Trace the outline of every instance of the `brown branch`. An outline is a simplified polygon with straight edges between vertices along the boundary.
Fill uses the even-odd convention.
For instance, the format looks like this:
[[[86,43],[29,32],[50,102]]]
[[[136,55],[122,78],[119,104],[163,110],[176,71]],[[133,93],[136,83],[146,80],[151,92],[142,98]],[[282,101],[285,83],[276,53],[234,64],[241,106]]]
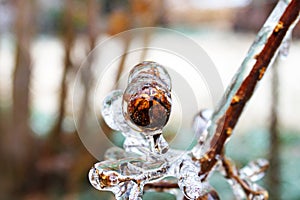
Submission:
[[[242,188],[248,197],[251,194],[255,196],[258,195],[263,195],[265,200],[268,199],[268,194],[267,192],[263,190],[259,191],[252,190],[246,182],[242,179],[241,179],[237,173],[235,173],[235,170],[234,170],[230,161],[224,157],[222,157],[222,164],[226,174],[226,177],[224,178],[230,179],[234,179]],[[263,171],[267,170],[265,168],[261,170]]]
[[[207,176],[217,162],[217,155],[221,155],[226,141],[230,136],[246,104],[251,97],[257,84],[261,79],[263,77],[266,70],[276,53],[286,34],[290,27],[297,18],[299,14],[300,6],[300,0],[293,0],[288,6],[267,41],[263,49],[256,57],[256,62],[253,67],[248,76],[247,76],[238,90],[231,100],[231,104],[225,113],[223,117],[221,117],[217,124],[216,132],[213,137],[211,142],[210,149],[200,160],[201,164],[201,168],[200,175],[207,175],[202,179],[206,179]]]
[[[160,192],[166,189],[178,189],[179,187],[177,183],[171,183],[164,181],[159,181],[161,182],[157,182],[146,184],[144,188],[146,189],[144,190],[154,190],[158,192]]]

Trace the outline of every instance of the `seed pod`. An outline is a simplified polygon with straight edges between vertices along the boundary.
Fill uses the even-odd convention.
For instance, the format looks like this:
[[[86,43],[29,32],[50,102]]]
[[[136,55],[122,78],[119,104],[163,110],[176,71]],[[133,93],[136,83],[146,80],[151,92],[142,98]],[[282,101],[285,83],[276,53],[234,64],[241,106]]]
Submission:
[[[144,62],[137,65],[131,70],[128,81],[128,86],[125,91],[123,97],[123,114],[126,120],[131,127],[136,130],[151,135],[156,134],[158,130],[161,130],[167,123],[170,116],[172,103],[171,100],[171,82],[170,77],[164,67],[154,62]]]

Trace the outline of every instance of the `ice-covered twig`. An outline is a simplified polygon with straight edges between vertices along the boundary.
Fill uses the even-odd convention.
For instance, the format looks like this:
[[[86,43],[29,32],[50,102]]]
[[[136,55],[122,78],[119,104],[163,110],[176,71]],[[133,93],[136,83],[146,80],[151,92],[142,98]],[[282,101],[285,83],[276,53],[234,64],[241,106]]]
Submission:
[[[252,199],[257,196],[259,200],[260,199],[268,199],[268,192],[253,182],[254,182],[264,176],[265,172],[269,166],[268,161],[264,160],[265,159],[260,159],[254,162],[251,162],[245,167],[240,170],[237,170],[235,166],[231,162],[231,161],[224,156],[221,160],[223,169],[224,169],[224,174],[228,181],[232,187],[235,194],[236,198],[240,199],[244,199],[245,197],[248,199]]]
[[[204,176],[203,180],[205,180],[214,167],[223,151],[224,145],[227,140],[230,136],[246,104],[251,97],[257,84],[264,75],[265,71],[272,62],[276,56],[279,48],[288,31],[291,31],[299,19],[300,4],[300,0],[293,0],[288,3],[285,1],[280,1],[258,34],[256,39],[249,51],[238,72],[234,78],[231,85],[229,86],[219,107],[215,112],[213,116],[212,123],[209,130],[210,141],[207,147],[207,150],[200,160],[201,164],[201,169],[200,174]],[[249,74],[245,76],[246,72],[251,69]]]

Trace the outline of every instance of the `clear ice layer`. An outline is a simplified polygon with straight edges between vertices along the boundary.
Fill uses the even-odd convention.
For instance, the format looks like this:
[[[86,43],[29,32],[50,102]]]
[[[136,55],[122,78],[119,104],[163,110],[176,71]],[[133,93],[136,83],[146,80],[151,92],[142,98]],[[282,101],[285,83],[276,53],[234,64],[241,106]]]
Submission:
[[[208,128],[211,122],[211,118],[213,111],[211,110],[206,109],[201,111],[194,117],[193,125],[193,129],[198,140],[197,144],[196,145],[192,150],[192,153],[195,158],[200,159],[203,155],[205,152],[203,148],[206,142],[208,134]]]
[[[163,136],[163,128],[168,121],[171,111],[172,102],[171,99],[171,79],[165,68],[157,63],[147,61],[136,66],[132,69],[128,79],[128,85],[125,91],[119,90],[115,90],[108,94],[103,102],[102,109],[102,115],[105,121],[110,128],[121,133],[125,136],[125,140],[123,144],[123,149],[115,147],[108,149],[104,155],[105,161],[96,163],[89,172],[89,179],[91,183],[96,189],[110,191],[114,193],[117,200],[141,200],[145,185],[159,182],[172,183],[176,180],[177,184],[177,188],[167,188],[162,190],[171,193],[182,199],[183,195],[188,199],[196,199],[201,197],[213,200],[220,199],[215,191],[204,176],[199,173],[201,170],[200,158],[204,155],[206,147],[210,141],[208,129],[212,122],[213,112],[210,110],[203,110],[196,115],[194,119],[193,127],[197,141],[197,143],[191,151],[182,151],[171,149]],[[259,159],[239,170],[234,167],[233,174],[241,179],[228,178],[228,182],[231,186],[237,199],[243,199],[247,198],[260,200],[265,199],[267,193],[264,189],[258,186],[255,182],[264,176],[268,164],[267,160]],[[218,165],[218,167],[214,167],[210,174],[217,170],[222,172],[226,178],[225,169]],[[247,192],[241,182],[247,185],[247,189],[253,191],[253,193]]]

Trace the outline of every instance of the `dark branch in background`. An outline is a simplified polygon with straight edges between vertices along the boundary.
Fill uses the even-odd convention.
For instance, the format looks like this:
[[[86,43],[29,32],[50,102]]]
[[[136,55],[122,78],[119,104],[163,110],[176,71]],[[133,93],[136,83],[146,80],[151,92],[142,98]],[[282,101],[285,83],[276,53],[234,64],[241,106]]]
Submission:
[[[149,31],[146,31],[146,32],[143,38],[143,42],[144,46],[143,44],[144,47],[148,47],[150,43],[151,39],[151,34],[153,34]],[[147,53],[148,49],[146,48],[144,48],[141,54],[141,58],[140,61],[142,62],[146,60]]]
[[[300,6],[300,0],[293,0],[288,6],[279,21],[261,52],[256,56],[256,62],[253,67],[248,76],[244,80],[236,93],[231,100],[231,104],[224,114],[217,123],[217,128],[215,133],[212,139],[210,148],[206,154],[200,160],[201,164],[201,168],[200,175],[205,175],[204,180],[218,161],[217,155],[222,155],[224,145],[227,140],[230,136],[246,104],[251,97],[257,84],[261,79],[264,75],[267,68],[273,59],[285,36],[290,27],[297,18],[299,14]]]
[[[115,79],[115,83],[114,88],[115,89],[119,88],[119,81],[124,70],[125,66],[125,64],[129,48],[131,42],[131,38],[129,37],[123,38],[123,42],[122,40],[124,46],[122,47],[124,48],[123,52],[124,52],[122,56],[121,57],[121,58],[117,71]]]
[[[52,130],[51,131],[49,139],[49,143],[51,147],[57,147],[60,145],[55,145],[53,144],[57,143],[58,139],[62,132],[62,125],[66,110],[66,102],[68,90],[68,75],[70,70],[73,66],[73,64],[71,60],[71,53],[75,38],[75,30],[73,20],[74,22],[73,15],[74,17],[72,1],[70,0],[66,0],[65,3],[65,11],[63,20],[64,30],[65,33],[63,38],[64,46],[64,64],[63,68],[61,84],[59,100],[59,105],[58,116],[55,124]]]
[[[7,150],[10,152],[13,152],[12,158],[19,160],[20,163],[25,162],[30,153],[31,143],[33,138],[30,133],[29,122],[29,90],[31,71],[31,64],[30,45],[32,37],[33,32],[32,30],[33,26],[31,22],[33,18],[32,14],[34,2],[29,2],[17,1],[16,5],[21,11],[17,13],[15,25],[16,43],[16,49],[15,66],[13,76],[13,116],[10,133],[8,135],[9,140],[5,145],[9,145]]]
[[[92,74],[91,67],[92,69],[92,64],[94,61],[94,55],[92,52],[87,58],[87,64],[84,68],[80,69],[82,70],[81,79],[84,90],[83,99],[80,106],[81,111],[79,119],[79,131],[81,132],[87,131],[88,127],[87,126],[88,123],[86,121],[88,112],[90,111],[88,106],[87,106],[90,99],[90,88],[94,81]],[[88,53],[89,53],[95,48],[98,35],[100,32],[97,26],[97,18],[99,10],[99,6],[97,4],[96,0],[88,0],[87,5],[87,10],[86,10],[88,25],[87,27],[88,31],[88,43],[89,41]]]
[[[30,129],[29,122],[30,108],[29,110],[30,100],[30,92],[29,92],[31,72],[31,61],[30,48],[35,26],[32,22],[34,18],[35,1],[16,1],[16,7],[19,11],[16,15],[15,27],[16,49],[15,66],[13,74],[13,82],[12,86],[13,91],[12,120],[9,129],[10,129],[4,137],[4,140],[0,142],[7,154],[5,160],[2,164],[6,167],[8,167],[3,176],[8,178],[9,181],[5,182],[5,186],[7,183],[9,190],[17,187],[17,190],[21,190],[28,183],[25,175],[32,166],[32,161],[36,155],[33,147],[35,141]],[[12,193],[15,191],[9,191]]]
[[[271,111],[269,133],[270,138],[269,151],[269,156],[270,166],[269,171],[268,182],[270,193],[270,199],[273,199],[280,198],[280,193],[281,195],[280,188],[280,146],[279,133],[278,120],[278,116],[279,86],[279,76],[278,72],[279,62],[280,62],[278,58],[277,58],[273,66],[272,74],[272,78],[271,89],[272,94]]]
[[[91,51],[95,48],[98,36],[101,34],[98,24],[99,23],[100,7],[96,0],[88,0],[85,2],[86,6],[82,6],[82,8],[85,8],[85,13],[87,20],[87,36],[86,40],[87,46],[87,51],[85,56],[87,56],[87,64],[81,67],[81,72],[80,81],[82,85],[83,89],[82,99],[79,106],[78,132],[84,133],[89,132],[90,127],[88,122],[90,118],[88,116],[91,111],[91,109],[88,102],[90,101],[91,97],[92,86],[95,81],[92,72],[93,63],[95,62],[95,55]],[[75,194],[80,188],[80,183],[82,179],[81,174],[83,174],[88,170],[87,166],[83,165],[74,165],[69,173],[70,178],[68,184],[69,190]],[[75,135],[77,137],[76,144],[73,146],[77,149],[76,156],[76,162],[81,163],[86,163],[93,162],[94,158],[89,154],[82,144],[76,132]],[[89,57],[86,55],[90,53]],[[79,65],[76,66],[79,67]]]

